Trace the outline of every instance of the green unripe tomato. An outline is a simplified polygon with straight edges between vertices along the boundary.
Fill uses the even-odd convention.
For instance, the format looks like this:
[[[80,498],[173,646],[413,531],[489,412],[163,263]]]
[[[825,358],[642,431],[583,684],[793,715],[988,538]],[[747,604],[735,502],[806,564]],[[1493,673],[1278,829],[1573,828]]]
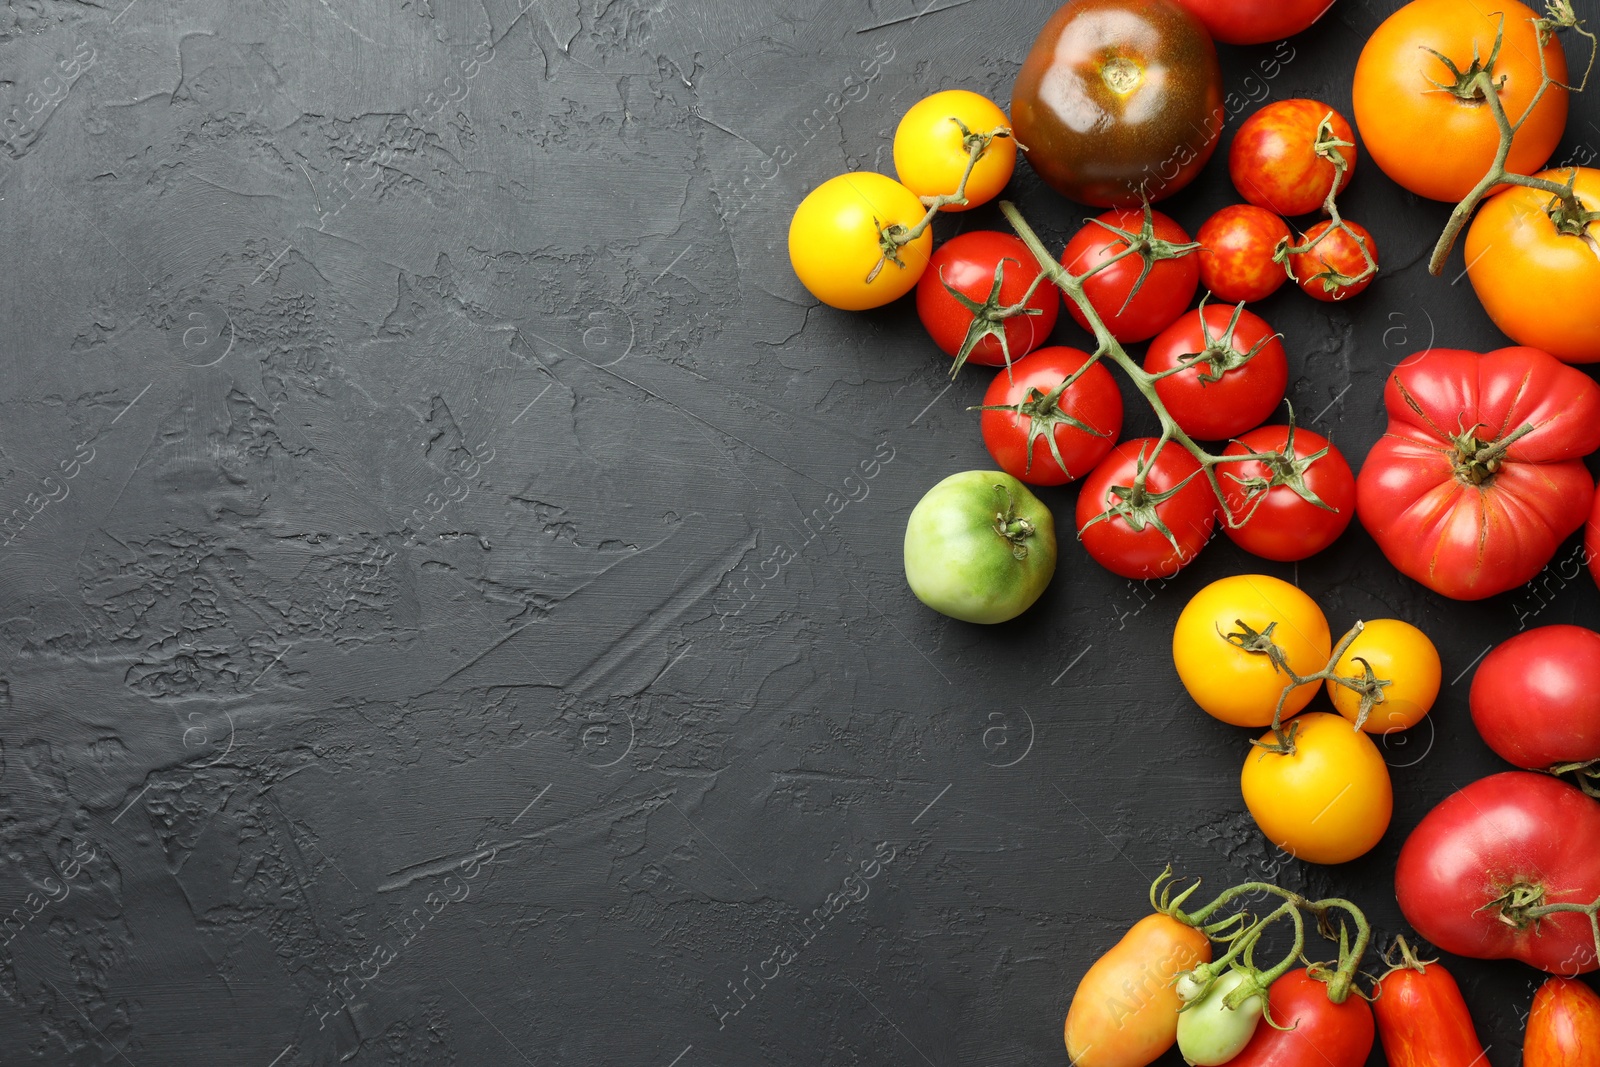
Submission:
[[[1178,1016],[1177,1043],[1184,1060],[1193,1067],[1217,1067],[1230,1061],[1249,1043],[1263,1014],[1265,1000],[1259,995],[1250,995],[1236,1008],[1229,1008],[1225,1002],[1228,994],[1252,979],[1242,971],[1230,970],[1217,978],[1205,996],[1190,1005]]]
[[[1058,553],[1052,513],[1020,480],[999,471],[969,471],[949,476],[931,489],[914,508],[907,525],[904,547],[906,577],[913,592],[924,604],[948,616],[968,622],[991,624],[1010,620],[1029,608],[1040,596],[1054,573]]]

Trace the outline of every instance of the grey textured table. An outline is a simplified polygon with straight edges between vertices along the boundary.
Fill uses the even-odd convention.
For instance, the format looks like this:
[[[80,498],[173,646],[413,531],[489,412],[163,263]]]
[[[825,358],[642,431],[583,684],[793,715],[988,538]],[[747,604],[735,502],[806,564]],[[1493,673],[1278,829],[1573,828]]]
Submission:
[[[1143,909],[1146,883],[1168,862],[1217,886],[1259,875],[1356,898],[1386,936],[1401,930],[1389,875],[1404,832],[1449,790],[1499,767],[1466,720],[1465,673],[1480,651],[1530,622],[1595,621],[1600,597],[1568,545],[1541,590],[1454,605],[1397,576],[1360,529],[1298,569],[1255,562],[1222,539],[1170,584],[1116,580],[1067,541],[1055,584],[1017,623],[985,630],[934,616],[903,585],[899,540],[909,508],[944,474],[989,464],[971,415],[986,375],[955,383],[906,304],[859,316],[817,307],[789,272],[787,216],[807,189],[844,168],[891,169],[889,136],[903,108],[935,88],[969,86],[1001,100],[1050,2],[542,0],[186,0],[11,0],[0,14],[0,264],[4,265],[0,443],[0,839],[0,1063],[294,1066],[314,1064],[829,1065],[1061,1064],[1061,1017],[1080,973]],[[1245,815],[1236,784],[1246,736],[1200,714],[1177,685],[1167,648],[1175,612],[1206,581],[1248,569],[1297,578],[1341,630],[1358,617],[1403,616],[1435,636],[1450,681],[1430,722],[1387,750],[1397,781],[1396,822],[1374,854],[1339,870],[1282,862]],[[1380,241],[1385,274],[1357,303],[1329,308],[1285,291],[1261,307],[1289,342],[1294,407],[1358,462],[1380,431],[1384,367],[1429,342],[1492,348],[1499,340],[1466,285],[1429,277],[1422,262],[1446,208],[1409,198],[1364,160],[1344,204]],[[1347,110],[1354,55],[1392,4],[1342,0],[1317,29],[1285,45],[1224,52],[1237,100],[1312,95]],[[1532,970],[1455,961],[1497,1067],[1516,1064]],[[1011,193],[1050,241],[1060,242],[1084,215],[1020,168]],[[1191,228],[1234,195],[1217,164],[1167,208]],[[1600,101],[1577,101],[1559,160],[1592,158]],[[1073,489],[1043,495],[1069,517]]]

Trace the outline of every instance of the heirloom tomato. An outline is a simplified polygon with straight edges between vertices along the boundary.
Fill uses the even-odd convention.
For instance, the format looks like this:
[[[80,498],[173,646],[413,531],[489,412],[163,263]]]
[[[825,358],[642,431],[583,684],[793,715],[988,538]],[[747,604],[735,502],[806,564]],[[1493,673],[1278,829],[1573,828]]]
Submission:
[[[1370,273],[1367,255],[1371,256],[1371,268],[1378,264],[1378,248],[1370,233],[1359,224],[1344,219],[1349,231],[1335,228],[1331,220],[1324,220],[1312,226],[1301,238],[1300,246],[1309,246],[1306,251],[1293,253],[1289,258],[1289,268],[1302,291],[1320,301],[1335,302],[1363,292],[1372,282],[1376,272]]]
[[[1460,350],[1430,349],[1408,359],[1390,374],[1384,393],[1389,422],[1385,434],[1370,451],[1357,480],[1357,514],[1394,567],[1437,592],[1456,599],[1476,600],[1519,586],[1537,574],[1563,540],[1577,530],[1589,514],[1595,488],[1581,459],[1600,445],[1600,384],[1536,348],[1505,348],[1484,355]]]
[[[1332,136],[1351,145],[1335,149],[1347,164],[1338,188],[1343,189],[1353,174],[1356,158],[1353,132],[1347,120],[1330,106],[1311,99],[1289,99],[1268,104],[1251,115],[1239,128],[1229,150],[1229,172],[1236,189],[1249,202],[1283,216],[1296,216],[1321,211],[1338,172],[1334,164],[1314,151],[1323,122],[1327,120]]]
[[[1428,713],[1437,697],[1442,677],[1442,664],[1435,645],[1421,630],[1399,619],[1366,620],[1363,629],[1338,660],[1335,669],[1339,676],[1364,681],[1369,669],[1373,678],[1390,682],[1381,689],[1382,701],[1373,705],[1361,726],[1367,733],[1384,735],[1412,727]],[[1360,714],[1361,693],[1330,680],[1326,685],[1332,704],[1345,719],[1355,724]]]
[[[1175,1042],[1181,1001],[1171,985],[1174,977],[1212,959],[1211,943],[1204,933],[1159,912],[1142,919],[1112,948],[1091,966],[1074,993],[1064,1026],[1065,1046],[1074,1067],[1145,1067],[1171,1048]]]
[[[1347,461],[1328,440],[1308,430],[1283,426],[1263,426],[1235,438],[1224,451],[1224,455],[1261,454],[1273,456],[1270,460],[1245,460],[1218,468],[1227,514],[1233,516],[1233,524],[1224,524],[1223,530],[1234,543],[1257,556],[1278,561],[1298,561],[1326,549],[1345,531],[1355,513],[1355,480]]]
[[[1245,971],[1231,969],[1218,976],[1203,996],[1188,1005],[1178,1018],[1177,1043],[1184,1060],[1193,1067],[1217,1067],[1232,1060],[1249,1042],[1261,1020],[1265,1001],[1261,995],[1246,995],[1236,1008],[1226,1003],[1228,996],[1253,980]]]
[[[1504,759],[1518,767],[1531,770],[1549,770],[1559,766],[1600,760],[1600,633],[1578,626],[1561,624],[1536,628],[1509,638],[1486,655],[1477,668],[1470,688],[1469,705],[1474,724],[1489,747]]]
[[[1287,224],[1275,214],[1252,204],[1238,204],[1222,208],[1204,223],[1196,236],[1201,248],[1198,254],[1201,285],[1221,301],[1232,304],[1259,301],[1277,291],[1287,279],[1287,271],[1272,257],[1279,244],[1292,238]]]
[[[1075,506],[1078,535],[1089,555],[1105,568],[1127,579],[1169,578],[1190,562],[1211,537],[1217,517],[1217,503],[1197,461],[1182,447],[1169,443],[1156,455],[1156,438],[1127,440],[1112,450],[1084,481]],[[1144,487],[1135,485],[1140,470],[1149,470]]]
[[[1180,428],[1191,437],[1203,440],[1224,440],[1246,432],[1264,422],[1283,399],[1288,380],[1287,357],[1279,337],[1263,319],[1244,308],[1212,305],[1185,312],[1151,342],[1143,363],[1146,373],[1163,376],[1153,384],[1158,396]]]
[[[792,266],[801,282],[819,301],[841,310],[863,310],[884,305],[907,293],[917,284],[928,263],[933,243],[931,227],[896,252],[900,263],[885,259],[882,230],[894,226],[913,229],[927,213],[920,201],[906,186],[873,172],[855,172],[836,176],[820,185],[803,199],[791,221],[788,244]]]
[[[1284,973],[1270,986],[1268,1012],[1278,1026],[1258,1026],[1249,1044],[1228,1063],[1233,1067],[1365,1067],[1376,1035],[1371,1007],[1360,995],[1351,995],[1338,1005],[1329,1000],[1327,984],[1312,977],[1304,967]]]
[[[996,376],[985,394],[980,426],[986,448],[1003,470],[1022,481],[1036,485],[1060,485],[1084,476],[1104,459],[1120,434],[1123,415],[1122,395],[1110,373],[1099,362],[1084,369],[1090,354],[1071,348],[1052,345],[1032,353]]]
[[[1301,32],[1318,20],[1333,4],[1333,0],[1178,0],[1189,10],[1201,19],[1213,38],[1224,43],[1239,45],[1261,44],[1280,40]]]
[[[1373,1009],[1385,1058],[1390,1067],[1475,1067],[1486,1060],[1486,1052],[1476,1033],[1468,1008],[1452,975],[1435,961],[1417,961],[1402,938],[1399,943],[1405,962],[1381,976],[1374,991]]]
[[[1282,850],[1301,860],[1322,864],[1345,863],[1369,852],[1381,839],[1392,817],[1393,793],[1388,768],[1379,749],[1366,733],[1354,729],[1343,717],[1322,712],[1302,714],[1285,728],[1290,750],[1278,752],[1273,732],[1263,735],[1247,755],[1240,782],[1247,808],[1266,837]]]
[[[973,623],[998,623],[1017,617],[1037,600],[1053,576],[1058,552],[1052,513],[1019,481],[1003,472],[969,471],[949,476],[929,490],[911,512],[904,540],[905,575],[913,592],[924,604],[950,617]]]
[[[1020,303],[1041,271],[1025,244],[1013,235],[992,231],[971,231],[952,238],[936,248],[917,286],[916,301],[919,318],[939,349],[958,360],[957,371],[964,362],[988,366],[1004,366],[1045,343],[1056,323],[1061,306],[1054,285],[1041,284],[1026,303],[1029,311],[998,319],[987,306],[991,296],[1000,309]],[[964,359],[960,353],[971,345]]]
[[[1155,261],[1146,274],[1140,255],[1129,255],[1087,277],[1082,284],[1086,298],[1113,337],[1124,343],[1148,340],[1177,319],[1191,302],[1199,283],[1199,259],[1191,252]],[[1138,210],[1114,210],[1086,223],[1069,241],[1060,260],[1069,272],[1081,277],[1131,246],[1125,235],[1140,236],[1145,216]],[[1174,220],[1159,212],[1150,213],[1154,242],[1161,253],[1192,246],[1188,235]],[[1084,328],[1089,329],[1088,319],[1075,303],[1063,293],[1070,315]]]
[[[1358,61],[1353,84],[1354,114],[1365,148],[1385,174],[1409,191],[1430,199],[1460,202],[1491,169],[1501,140],[1496,120],[1472,81],[1486,67],[1490,70],[1503,110],[1513,124],[1521,119],[1541,86],[1539,14],[1517,0],[1489,4],[1447,0],[1413,0],[1385,20],[1367,41]],[[1551,32],[1542,50],[1553,83],[1516,133],[1506,165],[1513,172],[1530,175],[1547,161],[1562,136],[1568,111],[1567,67],[1561,41]]]
[[[1593,1067],[1600,1064],[1600,995],[1582,982],[1574,979],[1556,976],[1546,980],[1536,992],[1526,1026],[1522,1063],[1524,1067]]]
[[[1445,798],[1417,825],[1401,849],[1395,873],[1397,899],[1403,915],[1420,934],[1445,952],[1481,959],[1514,958],[1540,969],[1569,976],[1594,970],[1597,964],[1595,937],[1588,916],[1574,911],[1544,911],[1549,904],[1589,905],[1600,898],[1600,804],[1558,778],[1525,771],[1509,771],[1473,782]]]
[[[1005,113],[988,98],[966,90],[953,89],[935,93],[914,104],[901,119],[894,136],[893,155],[898,179],[918,197],[934,197],[955,193],[970,160],[969,136],[989,135],[1010,125]],[[970,172],[965,190],[966,204],[947,204],[942,211],[965,211],[994,199],[1010,180],[1016,162],[1016,142],[1008,136],[993,136]]]

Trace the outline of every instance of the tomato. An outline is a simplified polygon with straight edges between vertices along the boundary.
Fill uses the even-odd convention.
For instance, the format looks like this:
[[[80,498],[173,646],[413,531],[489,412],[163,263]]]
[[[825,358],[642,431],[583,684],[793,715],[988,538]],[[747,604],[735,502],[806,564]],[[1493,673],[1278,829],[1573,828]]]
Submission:
[[[1540,913],[1539,906],[1557,903],[1589,904],[1600,898],[1600,804],[1554,776],[1514,770],[1478,780],[1450,795],[1421,820],[1401,849],[1396,869],[1396,895],[1403,914],[1419,933],[1441,949],[1462,956],[1487,959],[1514,958],[1540,969],[1569,976],[1597,969],[1595,940],[1587,916],[1573,912]]]
[[[1288,379],[1287,357],[1277,334],[1258,316],[1246,309],[1213,305],[1187,311],[1157,336],[1147,351],[1143,366],[1149,374],[1167,374],[1153,386],[1163,404],[1185,434],[1205,441],[1231,438],[1263,423],[1283,399]],[[1191,364],[1187,369],[1176,369],[1186,362]]]
[[[1311,99],[1288,99],[1267,104],[1246,119],[1234,137],[1229,154],[1229,172],[1236,189],[1248,202],[1288,217],[1321,211],[1338,173],[1334,164],[1314,151],[1322,123],[1326,120],[1334,137],[1352,146],[1336,149],[1347,165],[1338,188],[1343,189],[1352,177],[1356,160],[1353,131],[1342,115],[1327,105]]]
[[[1234,1067],[1364,1067],[1376,1037],[1372,1010],[1360,995],[1352,995],[1338,1005],[1329,1000],[1327,984],[1312,977],[1304,967],[1284,973],[1270,986],[1268,1010],[1272,1019],[1288,1029],[1259,1026],[1249,1044],[1229,1063]]]
[[[1221,72],[1214,44],[1199,21],[1172,0],[1075,0],[1060,7],[1044,26],[1025,59],[1013,87],[1011,114],[1016,134],[1031,165],[1047,183],[1072,200],[1099,207],[1136,205],[1143,194],[1154,202],[1178,192],[1197,176],[1214,151],[1224,120]]]
[[[1373,1011],[1388,1067],[1473,1067],[1486,1061],[1486,1052],[1476,1033],[1468,1008],[1453,977],[1437,962],[1417,962],[1402,939],[1400,945],[1408,962],[1389,971],[1379,979],[1373,1000]]]
[[[1057,552],[1054,524],[1050,511],[1020,481],[1002,472],[970,471],[948,476],[927,492],[910,514],[904,541],[905,572],[910,588],[924,604],[951,617],[973,623],[998,623],[1017,617],[1038,599],[1054,574]]]
[[[1497,124],[1482,100],[1463,83],[1478,58],[1491,64],[1504,112],[1513,123],[1526,112],[1541,83],[1540,45],[1533,21],[1540,16],[1517,0],[1486,4],[1446,0],[1414,0],[1390,16],[1369,38],[1358,60],[1353,87],[1354,114],[1364,145],[1380,168],[1403,188],[1427,198],[1452,202],[1462,200],[1491,169],[1500,141]],[[1568,111],[1567,64],[1558,37],[1552,33],[1543,53],[1550,76],[1556,81],[1516,133],[1506,165],[1510,171],[1528,175],[1545,163],[1561,139]],[[1503,25],[1503,41],[1497,50],[1495,38]]]
[[[1252,204],[1226,206],[1214,214],[1203,224],[1196,237],[1202,247],[1198,254],[1201,285],[1218,299],[1229,304],[1259,301],[1277,291],[1287,279],[1287,272],[1272,257],[1280,243],[1291,240],[1291,230],[1281,218]]]
[[[1088,352],[1061,346],[1051,346],[1034,352],[994,378],[985,395],[980,427],[986,447],[1000,468],[1020,480],[1035,485],[1061,485],[1083,476],[1100,463],[1114,446],[1122,427],[1123,401],[1115,380],[1101,363],[1092,365],[1067,386],[1066,381],[1090,359]]]
[[[1342,677],[1363,680],[1369,668],[1374,678],[1391,682],[1381,689],[1382,701],[1372,706],[1362,727],[1367,733],[1384,735],[1416,725],[1430,711],[1440,688],[1443,667],[1433,642],[1418,628],[1398,619],[1378,619],[1365,622],[1364,628],[1337,661],[1336,672]],[[1355,724],[1360,714],[1361,693],[1329,680],[1325,685],[1336,710],[1347,720]]]
[[[1171,984],[1174,977],[1212,959],[1211,945],[1205,934],[1162,913],[1141,918],[1114,947],[1092,965],[1074,992],[1064,1027],[1065,1045],[1074,1067],[1145,1067],[1171,1048],[1175,1041],[1181,1003]]]
[[[1173,660],[1179,676],[1189,694],[1203,710],[1222,721],[1238,726],[1259,727],[1270,725],[1279,700],[1289,682],[1265,651],[1247,651],[1243,646],[1251,632],[1265,635],[1282,649],[1288,667],[1301,677],[1324,670],[1332,650],[1328,623],[1316,603],[1297,587],[1267,575],[1241,575],[1220,579],[1203,588],[1188,602],[1177,620],[1173,637]],[[1316,682],[1296,687],[1284,702],[1282,717],[1284,722],[1304,709],[1318,690]]]
[[[1077,535],[1092,558],[1112,572],[1130,579],[1170,577],[1193,559],[1209,539],[1215,527],[1217,511],[1216,499],[1193,457],[1181,447],[1170,443],[1155,455],[1155,438],[1140,438],[1120,443],[1085,479],[1076,504]],[[1137,490],[1134,484],[1139,469],[1149,469],[1145,486]]]
[[[1240,782],[1247,808],[1267,838],[1295,858],[1319,864],[1340,864],[1370,852],[1387,830],[1393,811],[1392,785],[1383,755],[1365,732],[1355,730],[1343,717],[1322,712],[1303,714],[1287,727],[1292,751],[1283,754],[1263,747],[1275,741],[1270,730],[1247,755]]]
[[[1374,266],[1379,262],[1378,248],[1370,233],[1359,224],[1346,220],[1345,224],[1356,236],[1342,229],[1335,229],[1330,219],[1314,225],[1301,236],[1300,246],[1309,246],[1307,250],[1289,256],[1289,270],[1303,291],[1314,298],[1326,302],[1336,302],[1365,291],[1375,276],[1375,272],[1362,276],[1369,268],[1368,253]]]
[[[1574,625],[1547,625],[1514,636],[1487,653],[1476,670],[1468,697],[1474,725],[1492,750],[1518,768],[1539,770],[1600,759],[1600,633]]]
[[[1323,437],[1305,429],[1266,425],[1236,438],[1224,451],[1225,456],[1267,452],[1276,457],[1270,461],[1251,460],[1228,464],[1218,470],[1224,490],[1224,507],[1238,525],[1223,524],[1224,533],[1236,544],[1255,555],[1278,561],[1299,561],[1324,550],[1342,534],[1355,515],[1356,496],[1354,476],[1342,453]]]
[[[1569,363],[1600,362],[1600,303],[1593,296],[1600,288],[1600,259],[1594,251],[1600,240],[1600,220],[1586,224],[1581,235],[1560,232],[1550,214],[1550,194],[1523,187],[1507,187],[1485,203],[1469,226],[1464,248],[1469,276],[1479,300],[1499,328],[1518,343],[1540,348]],[[1576,168],[1543,172],[1538,176],[1564,184],[1575,170],[1575,195],[1586,211],[1600,211],[1600,169]]]
[[[917,196],[898,182],[870,171],[839,175],[819,185],[802,200],[791,221],[788,240],[791,263],[802,284],[822,303],[844,310],[862,310],[882,306],[907,293],[918,281],[929,262],[933,241],[931,227],[896,252],[901,262],[885,261],[880,226],[914,228],[927,213]]]
[[[1225,1002],[1228,995],[1252,980],[1244,971],[1230,969],[1217,977],[1207,992],[1178,1016],[1177,1043],[1184,1060],[1193,1067],[1217,1067],[1232,1060],[1249,1042],[1261,1021],[1264,1001],[1260,995],[1247,996],[1237,1007],[1229,1007]]]
[[[1357,515],[1393,565],[1403,573],[1446,596],[1474,601],[1518,586],[1533,578],[1588,515],[1595,488],[1580,458],[1600,446],[1600,384],[1535,348],[1508,348],[1485,354],[1433,348],[1410,358],[1390,373],[1384,396],[1389,419],[1386,432],[1369,453],[1357,481]]]
[[[1008,308],[1021,302],[1040,271],[1037,262],[1019,237],[992,231],[974,231],[958,235],[939,246],[916,287],[917,313],[938,348],[957,359],[956,371],[967,361],[986,366],[1003,366],[1042,345],[1056,325],[1060,307],[1055,286],[1043,283],[1026,302],[1027,312],[999,319],[994,313],[994,308]],[[970,345],[965,357],[961,351]]]
[[[1527,1021],[1522,1063],[1524,1067],[1594,1067],[1600,1063],[1600,995],[1580,981],[1557,976],[1546,980],[1536,992]]]
[[[1193,298],[1199,282],[1199,259],[1190,253],[1157,260],[1139,282],[1145,263],[1138,254],[1128,256],[1088,277],[1083,283],[1086,298],[1114,338],[1125,343],[1149,340],[1179,317]],[[1137,210],[1112,210],[1085,224],[1068,242],[1061,259],[1069,272],[1080,277],[1131,245],[1128,237],[1140,236],[1145,217]],[[1159,253],[1191,245],[1189,236],[1174,220],[1159,212],[1150,212],[1150,225]],[[1062,294],[1069,312],[1078,324],[1088,330],[1088,319],[1073,301]]]
[[[892,146],[897,175],[902,183],[919,197],[934,197],[956,193],[971,156],[967,136],[988,135],[1010,125],[1005,113],[989,99],[973,92],[956,89],[934,93],[912,106],[899,122]],[[965,211],[994,199],[1011,179],[1016,159],[1016,142],[1008,136],[995,136],[987,145],[968,178],[965,193],[966,204],[947,204],[942,211]]]
[[[1333,4],[1333,0],[1177,0],[1185,7],[1200,18],[1214,39],[1221,42],[1237,45],[1261,44],[1276,41],[1301,32],[1318,20]]]

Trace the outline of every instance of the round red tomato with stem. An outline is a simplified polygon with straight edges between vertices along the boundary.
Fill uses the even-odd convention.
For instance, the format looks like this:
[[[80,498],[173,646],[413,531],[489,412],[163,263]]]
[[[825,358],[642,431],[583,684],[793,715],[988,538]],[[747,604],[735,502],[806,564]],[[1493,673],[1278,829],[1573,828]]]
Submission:
[[[1192,254],[1199,247],[1175,220],[1146,206],[1142,209],[1111,210],[1087,222],[1069,241],[1062,255],[1062,263],[1070,273],[1082,278],[1086,298],[1113,337],[1126,344],[1150,339],[1179,317],[1193,298],[1199,283],[1199,260]],[[1063,295],[1070,314],[1086,330],[1090,321],[1071,299]]]
[[[1004,366],[1042,345],[1056,325],[1060,306],[1054,286],[1041,284],[1039,265],[1019,237],[994,231],[972,231],[953,238],[936,248],[916,290],[917,313],[937,346],[955,359],[952,375],[968,362],[989,366]]]
[[[1202,21],[1215,40],[1234,45],[1262,44],[1280,40],[1306,30],[1334,5],[1332,0],[1177,0]]]
[[[1219,300],[1231,304],[1259,301],[1277,291],[1288,279],[1287,270],[1273,258],[1278,247],[1292,240],[1290,228],[1280,217],[1251,203],[1226,206],[1207,219],[1196,236],[1201,248],[1198,254],[1201,285]]]
[[[1530,580],[1588,517],[1595,487],[1581,458],[1600,446],[1600,386],[1585,374],[1534,348],[1505,348],[1484,355],[1453,349],[1431,349],[1409,358],[1390,374],[1383,396],[1389,419],[1386,433],[1370,451],[1357,480],[1357,514],[1392,564],[1405,574],[1445,596],[1472,601],[1514,588]]]
[[[1051,345],[1034,352],[995,376],[985,395],[980,426],[985,445],[1001,469],[1024,482],[1036,485],[1060,485],[1081,477],[1098,465],[1114,446],[1123,422],[1123,403],[1117,384],[1108,370],[1080,349]]]
[[[1327,105],[1312,99],[1288,99],[1267,104],[1245,120],[1234,137],[1229,154],[1229,172],[1236,189],[1248,202],[1284,216],[1297,216],[1322,211],[1328,194],[1344,188],[1352,177],[1356,160],[1353,129],[1344,117]],[[1336,153],[1344,159],[1342,176],[1329,155]]]
[[[1478,1038],[1467,1005],[1454,978],[1437,961],[1420,961],[1402,937],[1396,943],[1402,960],[1381,977],[1375,987],[1372,1004],[1381,1043],[1389,1067],[1474,1067],[1485,1060],[1486,1051]]]
[[[1248,1045],[1229,1062],[1229,1067],[1364,1067],[1376,1038],[1372,1009],[1360,995],[1350,995],[1341,1004],[1330,1001],[1328,983],[1313,976],[1305,967],[1288,971],[1272,983],[1269,992],[1268,1016],[1279,1026],[1259,1025]]]
[[[1556,976],[1545,981],[1536,993],[1527,1019],[1523,1055],[1523,1067],[1590,1067],[1600,1063],[1600,995],[1584,983],[1574,979]]]
[[[1279,337],[1263,319],[1242,306],[1204,305],[1187,312],[1160,333],[1150,345],[1143,364],[1145,371],[1158,377],[1154,387],[1165,408],[1185,433],[1200,440],[1226,440],[1264,423],[1284,397],[1288,379],[1287,357]]]
[[[1139,438],[1120,443],[1085,479],[1075,507],[1079,538],[1092,558],[1112,572],[1130,579],[1168,578],[1190,562],[1211,537],[1217,519],[1217,501],[1197,461],[1184,448],[1169,442],[1157,452],[1157,438]]]
[[[1219,478],[1224,490],[1224,505],[1233,522],[1223,525],[1226,535],[1243,549],[1266,559],[1297,562],[1330,546],[1348,526],[1356,511],[1356,481],[1347,460],[1327,439],[1308,430],[1291,426],[1264,426],[1240,436],[1225,449],[1224,455],[1264,454],[1273,458],[1247,460],[1219,467]]]
[[[1595,970],[1598,964],[1593,912],[1600,895],[1600,804],[1558,778],[1524,771],[1509,771],[1478,780],[1450,795],[1423,818],[1402,847],[1396,868],[1396,895],[1403,914],[1422,936],[1446,952],[1481,959],[1514,958],[1539,969],[1568,976]]]
[[[1290,273],[1304,292],[1322,302],[1336,302],[1358,294],[1368,288],[1376,274],[1378,259],[1378,248],[1370,233],[1359,224],[1344,219],[1345,229],[1337,227],[1331,219],[1316,224],[1303,234],[1299,247],[1305,250],[1290,254],[1288,264]]]
[[[1600,633],[1579,626],[1559,624],[1535,628],[1512,637],[1490,651],[1476,668],[1468,700],[1474,724],[1488,745],[1505,760],[1520,768],[1564,773],[1587,770],[1595,783],[1585,788],[1600,788]]]

